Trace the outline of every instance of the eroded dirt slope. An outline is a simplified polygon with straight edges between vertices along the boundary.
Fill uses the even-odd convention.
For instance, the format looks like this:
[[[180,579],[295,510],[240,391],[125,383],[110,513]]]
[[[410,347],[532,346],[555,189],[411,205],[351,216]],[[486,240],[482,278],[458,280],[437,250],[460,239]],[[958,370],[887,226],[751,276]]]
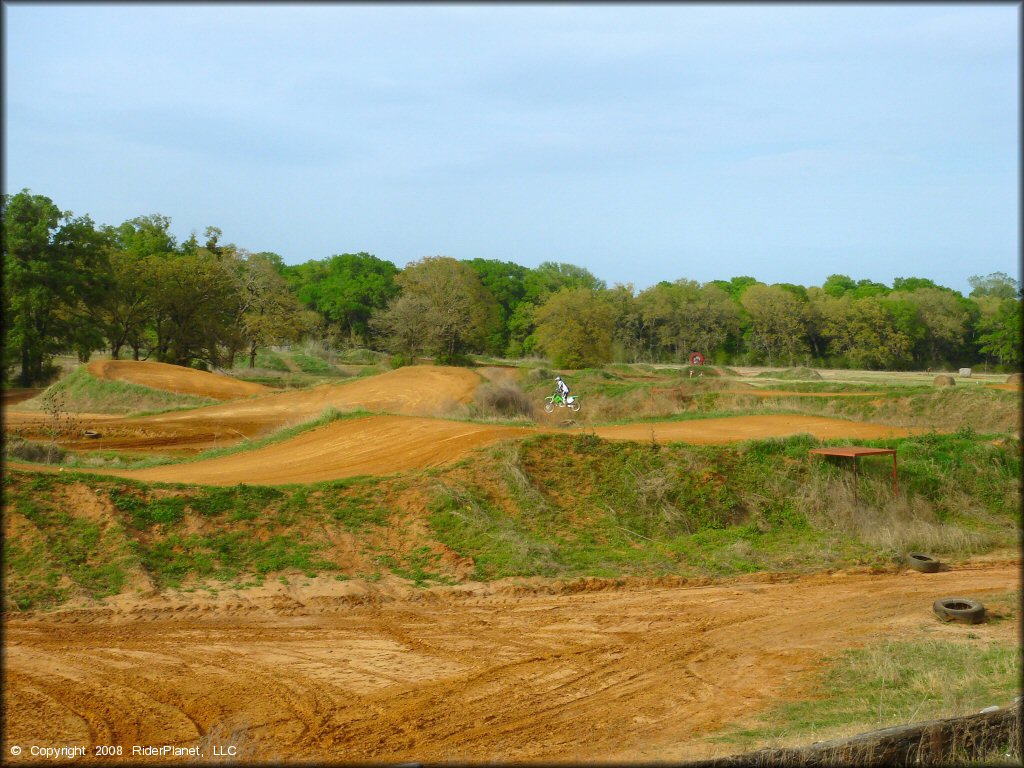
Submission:
[[[745,722],[782,699],[806,695],[809,681],[828,653],[883,640],[963,637],[969,629],[979,643],[1020,641],[1015,621],[966,626],[937,623],[930,606],[938,596],[965,595],[981,599],[1019,589],[1019,561],[965,563],[947,572],[838,573],[807,576],[754,576],[717,583],[633,582],[617,589],[594,579],[570,584],[488,585],[398,591],[383,584],[341,583],[321,578],[307,587],[282,585],[206,598],[171,596],[92,610],[67,611],[6,620],[4,754],[12,744],[46,746],[111,744],[235,745],[246,762],[278,759],[350,762],[457,761],[640,761],[695,759],[728,749],[703,738],[730,724]]]

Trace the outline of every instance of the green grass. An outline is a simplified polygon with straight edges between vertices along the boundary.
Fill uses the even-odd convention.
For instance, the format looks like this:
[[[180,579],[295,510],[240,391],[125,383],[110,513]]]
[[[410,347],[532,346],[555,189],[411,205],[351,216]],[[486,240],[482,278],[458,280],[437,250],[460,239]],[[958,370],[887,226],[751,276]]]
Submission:
[[[974,713],[989,705],[1007,706],[1019,692],[1021,649],[972,637],[965,630],[965,639],[886,642],[847,651],[827,659],[810,697],[778,705],[758,718],[761,722],[750,727],[727,729],[714,740],[735,745],[740,752],[770,743],[824,740],[892,726]]]
[[[179,587],[186,578],[211,579],[229,583],[244,574],[254,573],[260,576],[291,569],[312,575],[321,570],[332,570],[334,565],[316,555],[319,547],[315,544],[302,541],[302,536],[275,535],[264,541],[246,531],[227,531],[210,535],[173,533],[155,542],[142,552],[141,559],[143,565],[160,586]]]
[[[103,530],[97,522],[71,514],[60,498],[44,493],[57,485],[48,479],[37,478],[24,486],[12,486],[5,481],[5,506],[12,508],[32,524],[39,536],[35,541],[5,540],[5,563],[11,589],[7,596],[18,607],[23,609],[57,603],[67,594],[67,590],[56,588],[62,574],[87,595],[98,598],[118,593],[125,583],[126,571],[134,556],[121,525],[114,524]]]
[[[8,540],[8,574],[23,604],[45,605],[58,601],[64,575],[83,592],[95,595],[117,589],[116,573],[102,570],[118,542],[97,539],[97,530],[62,503],[64,489],[73,482],[87,487],[113,511],[128,560],[148,570],[158,587],[207,579],[242,583],[280,568],[308,573],[329,569],[339,535],[379,569],[421,585],[451,581],[457,572],[436,556],[446,548],[473,563],[471,578],[694,575],[726,576],[762,571],[806,572],[857,565],[889,566],[909,551],[927,551],[947,561],[1018,545],[1021,442],[967,431],[861,443],[897,449],[901,494],[893,497],[890,460],[862,458],[855,506],[849,462],[807,459],[809,449],[826,444],[808,435],[715,446],[601,440],[592,434],[541,434],[480,449],[456,464],[381,478],[365,477],[309,485],[210,487],[142,483],[80,472],[46,475],[13,471],[5,476],[5,510],[17,512],[38,529],[41,539],[27,534]],[[368,568],[344,566],[338,575],[357,577]]]
[[[328,363],[320,358],[299,352],[294,352],[291,357],[293,361],[304,373],[322,376],[340,376],[338,370]]]
[[[291,370],[281,355],[269,350],[258,350],[256,355],[254,369],[274,371],[287,372]],[[235,370],[251,370],[249,367],[249,355],[243,355],[236,359]]]
[[[214,404],[220,402],[213,399],[164,391],[126,382],[101,379],[92,376],[84,365],[79,367],[50,387],[37,397],[16,406],[17,410],[42,410],[42,401],[49,394],[63,399],[63,409],[72,413],[82,412],[91,413],[122,414],[155,413]]]

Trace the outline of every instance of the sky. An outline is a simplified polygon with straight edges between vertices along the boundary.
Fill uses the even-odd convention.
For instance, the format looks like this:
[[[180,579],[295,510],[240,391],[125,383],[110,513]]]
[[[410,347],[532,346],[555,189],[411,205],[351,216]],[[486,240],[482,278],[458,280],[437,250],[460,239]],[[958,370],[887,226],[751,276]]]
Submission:
[[[549,260],[583,266],[608,284],[632,284],[638,291],[663,280],[710,281],[748,274],[762,281],[820,285],[833,273],[891,284],[894,277],[926,277],[967,294],[969,276],[1001,272],[1020,278],[1020,12],[1018,4],[522,4],[61,4],[4,2],[4,193],[30,189],[65,209],[107,225],[154,213],[170,217],[179,241],[212,225],[239,248],[279,253],[289,265],[362,250],[402,266],[428,256],[495,259],[532,267]]]

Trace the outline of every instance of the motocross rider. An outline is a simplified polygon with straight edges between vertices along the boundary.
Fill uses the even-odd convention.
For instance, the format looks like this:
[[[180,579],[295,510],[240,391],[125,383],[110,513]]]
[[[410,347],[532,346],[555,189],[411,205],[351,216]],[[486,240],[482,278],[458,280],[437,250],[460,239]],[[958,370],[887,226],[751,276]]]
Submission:
[[[569,395],[569,388],[559,375],[555,377],[556,393],[562,398],[563,403],[567,403]]]

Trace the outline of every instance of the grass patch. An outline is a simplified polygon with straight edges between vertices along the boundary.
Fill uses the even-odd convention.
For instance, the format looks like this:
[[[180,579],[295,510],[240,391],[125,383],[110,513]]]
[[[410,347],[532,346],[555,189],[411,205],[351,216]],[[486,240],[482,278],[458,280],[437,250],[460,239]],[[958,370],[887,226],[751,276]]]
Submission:
[[[294,352],[291,356],[293,361],[300,369],[304,373],[322,376],[337,376],[341,374],[331,365],[322,359],[300,352]]]
[[[142,412],[159,412],[217,404],[219,400],[169,392],[131,383],[96,378],[89,373],[86,366],[82,365],[44,391],[40,396],[16,405],[15,410],[41,411],[43,399],[48,395],[62,397],[65,410],[75,413],[84,412],[127,415]]]
[[[269,350],[259,350],[256,355],[254,367],[274,371],[287,372],[291,370],[283,358],[279,355]]]
[[[174,533],[154,542],[142,552],[141,562],[160,586],[178,587],[188,578],[203,580],[210,578],[225,582],[236,580],[242,573],[254,573],[260,576],[291,569],[311,573],[335,568],[332,563],[316,556],[319,547],[315,544],[301,541],[299,536],[275,535],[264,541],[245,531],[225,531],[210,535],[185,535]]]
[[[764,746],[832,739],[885,727],[969,714],[991,705],[1006,706],[1018,694],[1021,669],[1021,649],[969,639],[965,641],[933,640],[881,643],[860,649],[848,650],[827,660],[825,669],[818,677],[812,697],[778,706],[761,716],[761,723],[748,728],[731,729],[714,740],[738,745],[738,752]]]

